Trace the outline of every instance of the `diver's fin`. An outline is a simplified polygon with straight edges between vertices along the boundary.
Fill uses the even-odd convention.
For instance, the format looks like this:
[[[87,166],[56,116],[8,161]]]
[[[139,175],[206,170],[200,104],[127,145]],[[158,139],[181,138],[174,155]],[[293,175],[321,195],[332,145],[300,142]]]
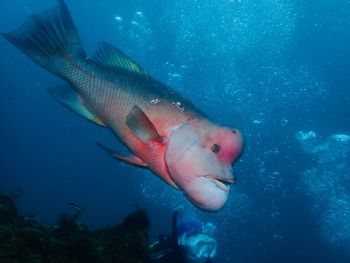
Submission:
[[[147,77],[147,73],[143,70],[141,66],[140,66],[132,60],[124,53],[120,50],[112,45],[105,42],[99,42],[99,43],[93,57],[95,61],[103,65],[111,67],[117,70],[123,70],[135,73],[136,74]]]
[[[99,125],[105,127],[105,124],[86,108],[83,104],[82,98],[67,84],[63,85],[54,87],[47,89],[48,93],[59,102],[65,106],[73,112]]]
[[[152,140],[156,141],[161,143],[164,142],[164,138],[158,134],[157,130],[153,124],[147,116],[140,108],[139,106],[135,105],[133,107],[127,116],[126,121],[127,126],[143,141],[146,142]]]
[[[63,0],[58,0],[58,4],[56,7],[33,16],[15,31],[7,33],[2,33],[2,36],[10,42],[35,62],[58,76],[64,77],[65,71],[74,58],[86,57],[77,31],[73,23],[73,21]]]
[[[96,144],[111,156],[114,158],[127,163],[138,166],[143,167],[147,167],[147,164],[142,161],[141,159],[134,155],[123,155],[119,154],[97,142],[96,143]]]

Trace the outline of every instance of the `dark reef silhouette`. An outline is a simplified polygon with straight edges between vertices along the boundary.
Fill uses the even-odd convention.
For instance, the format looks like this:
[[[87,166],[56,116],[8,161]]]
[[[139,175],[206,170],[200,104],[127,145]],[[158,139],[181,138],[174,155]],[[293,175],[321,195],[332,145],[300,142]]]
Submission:
[[[27,262],[25,263],[40,262],[56,263],[60,262],[75,263],[82,262],[86,263],[93,262],[110,263],[114,262],[127,263],[146,263],[151,261],[148,250],[148,234],[150,227],[150,222],[147,215],[146,210],[138,210],[127,216],[120,225],[95,231],[91,231],[85,226],[79,223],[75,215],[64,214],[60,216],[56,225],[52,226],[46,225],[32,218],[20,216],[17,211],[13,198],[0,193],[0,262],[4,263]]]

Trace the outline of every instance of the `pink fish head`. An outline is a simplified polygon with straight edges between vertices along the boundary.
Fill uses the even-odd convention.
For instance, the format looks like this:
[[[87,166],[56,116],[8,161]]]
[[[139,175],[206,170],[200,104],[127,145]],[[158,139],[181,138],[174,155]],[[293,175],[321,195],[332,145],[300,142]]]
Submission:
[[[165,158],[170,176],[175,183],[186,195],[194,204],[203,209],[213,211],[219,210],[226,202],[230,188],[230,184],[234,183],[234,179],[232,171],[232,165],[239,156],[243,147],[243,142],[241,134],[238,130],[215,126],[216,125],[206,122],[205,123],[185,124],[173,130],[169,137]]]

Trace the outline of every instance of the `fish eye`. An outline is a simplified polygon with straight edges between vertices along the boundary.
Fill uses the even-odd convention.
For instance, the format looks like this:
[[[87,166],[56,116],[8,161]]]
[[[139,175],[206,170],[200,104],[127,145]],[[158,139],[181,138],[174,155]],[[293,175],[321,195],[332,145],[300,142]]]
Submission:
[[[238,132],[234,129],[232,129],[232,133],[236,134]]]
[[[213,144],[211,147],[212,152],[217,153],[220,151],[220,146],[217,144]]]

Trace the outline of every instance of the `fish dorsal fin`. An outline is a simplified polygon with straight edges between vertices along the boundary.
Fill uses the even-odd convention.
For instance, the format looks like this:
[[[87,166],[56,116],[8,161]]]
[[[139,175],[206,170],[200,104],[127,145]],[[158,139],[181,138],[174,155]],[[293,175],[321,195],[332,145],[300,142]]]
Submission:
[[[140,66],[132,60],[123,52],[117,48],[110,44],[105,42],[99,42],[96,50],[92,58],[97,62],[103,65],[108,66],[114,69],[119,70],[123,70],[135,73],[136,74],[144,76],[148,76],[141,66]]]
[[[83,101],[79,94],[73,90],[73,88],[67,84],[59,86],[53,87],[47,89],[48,93],[59,102],[73,112],[101,126],[105,127],[105,124],[95,115],[87,109],[83,103]]]

